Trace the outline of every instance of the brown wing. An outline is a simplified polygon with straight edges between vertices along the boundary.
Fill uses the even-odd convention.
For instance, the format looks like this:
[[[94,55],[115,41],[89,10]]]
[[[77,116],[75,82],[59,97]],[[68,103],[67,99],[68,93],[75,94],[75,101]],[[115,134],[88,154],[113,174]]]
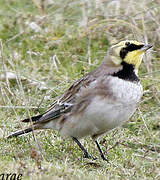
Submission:
[[[35,124],[41,122],[46,122],[57,118],[61,116],[61,115],[71,111],[73,107],[76,100],[76,97],[79,92],[81,89],[82,88],[86,87],[91,83],[89,82],[94,81],[95,78],[90,74],[87,74],[87,75],[76,81],[73,84],[65,93],[56,100],[44,114],[36,116],[22,120],[22,122],[30,122],[32,118],[32,120],[34,123]]]
[[[71,111],[76,101],[77,95],[81,90],[83,88],[87,88],[91,82],[95,81],[97,78],[105,75],[107,76],[116,72],[122,68],[121,66],[115,66],[112,61],[106,59],[102,65],[92,72],[89,73],[80,79],[74,82],[72,86],[61,96],[56,100],[44,114],[37,116],[31,118],[35,123],[44,122],[52,120],[57,118],[61,116],[61,115]],[[31,119],[26,119],[22,121],[25,122],[29,122],[30,120]]]
[[[52,109],[56,108],[57,104],[59,106],[65,103],[72,104],[74,104],[76,96],[81,89],[82,88],[87,87],[90,83],[90,82],[95,80],[95,79],[90,73],[86,75],[73,83],[68,90],[53,103],[47,111],[47,112],[51,110]]]

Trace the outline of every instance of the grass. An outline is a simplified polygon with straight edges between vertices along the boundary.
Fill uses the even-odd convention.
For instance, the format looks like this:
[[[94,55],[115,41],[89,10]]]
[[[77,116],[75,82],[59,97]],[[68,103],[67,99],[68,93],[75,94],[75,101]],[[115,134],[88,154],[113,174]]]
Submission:
[[[159,1],[128,1],[124,3],[119,1],[84,1],[73,1],[69,0],[63,1],[38,1],[0,0],[0,37],[1,41],[0,56],[0,127],[0,173],[23,173],[23,179],[116,179],[160,179],[160,113],[160,76],[159,45],[160,41],[159,24]],[[78,147],[70,140],[63,140],[56,131],[36,131],[34,137],[32,134],[9,140],[5,139],[6,135],[25,126],[19,120],[28,116],[44,112],[57,96],[64,92],[75,80],[98,66],[101,62],[111,44],[127,38],[148,41],[154,45],[154,51],[146,56],[139,72],[144,89],[144,94],[139,108],[133,117],[122,127],[111,132],[101,139],[100,143],[109,160],[109,163],[103,162],[100,158],[95,161],[83,159],[82,154]],[[82,142],[92,155],[99,157],[99,154],[90,138],[85,138]]]

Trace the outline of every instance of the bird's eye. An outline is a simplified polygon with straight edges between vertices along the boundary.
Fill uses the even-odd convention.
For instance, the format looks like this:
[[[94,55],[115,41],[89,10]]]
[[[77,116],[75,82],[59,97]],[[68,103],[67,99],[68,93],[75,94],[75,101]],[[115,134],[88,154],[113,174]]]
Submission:
[[[126,42],[125,45],[128,46],[130,45],[130,42]]]

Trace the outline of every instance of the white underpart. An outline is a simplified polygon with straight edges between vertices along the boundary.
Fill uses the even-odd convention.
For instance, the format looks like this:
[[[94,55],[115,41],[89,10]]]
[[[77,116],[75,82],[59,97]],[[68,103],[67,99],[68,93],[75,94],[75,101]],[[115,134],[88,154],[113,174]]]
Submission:
[[[116,127],[121,125],[130,118],[135,111],[140,100],[142,95],[142,86],[139,84],[134,83],[120,79],[111,77],[108,85],[113,88],[112,89],[113,93],[115,97],[115,100],[111,100],[111,99],[107,97],[103,99],[100,95],[95,96],[92,100],[88,107],[86,109],[83,114],[79,115],[75,115],[68,118],[64,124],[62,129],[60,130],[61,135],[69,136],[73,136],[77,138],[81,138],[88,135],[95,135],[104,133]]]
[[[134,69],[135,74],[138,76],[138,69]]]

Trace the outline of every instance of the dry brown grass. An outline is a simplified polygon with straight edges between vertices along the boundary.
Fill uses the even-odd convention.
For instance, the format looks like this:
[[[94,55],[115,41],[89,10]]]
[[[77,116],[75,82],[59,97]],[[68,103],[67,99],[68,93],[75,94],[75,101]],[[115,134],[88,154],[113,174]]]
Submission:
[[[130,1],[122,0],[87,0],[83,1],[63,0],[37,0],[29,1],[25,0],[21,1],[15,0],[1,0],[0,5],[0,19],[1,21],[0,30],[0,112],[1,116],[0,121],[0,173],[7,173],[14,172],[21,173],[27,179],[69,179],[160,179],[160,139],[160,59],[159,55],[160,35],[160,1],[156,0]],[[110,164],[101,161],[91,162],[81,158],[81,153],[77,146],[69,140],[63,141],[61,137],[56,133],[52,131],[35,132],[35,137],[31,135],[10,140],[6,140],[5,136],[16,129],[25,127],[20,123],[20,119],[44,111],[52,103],[56,96],[60,95],[74,80],[80,77],[86,72],[90,71],[100,64],[109,46],[123,39],[135,39],[153,44],[155,48],[145,58],[140,70],[140,75],[144,88],[144,95],[139,109],[129,122],[125,124],[124,128],[113,131],[101,140],[104,152],[108,152]],[[98,155],[97,151],[88,137],[82,141],[91,153]]]

